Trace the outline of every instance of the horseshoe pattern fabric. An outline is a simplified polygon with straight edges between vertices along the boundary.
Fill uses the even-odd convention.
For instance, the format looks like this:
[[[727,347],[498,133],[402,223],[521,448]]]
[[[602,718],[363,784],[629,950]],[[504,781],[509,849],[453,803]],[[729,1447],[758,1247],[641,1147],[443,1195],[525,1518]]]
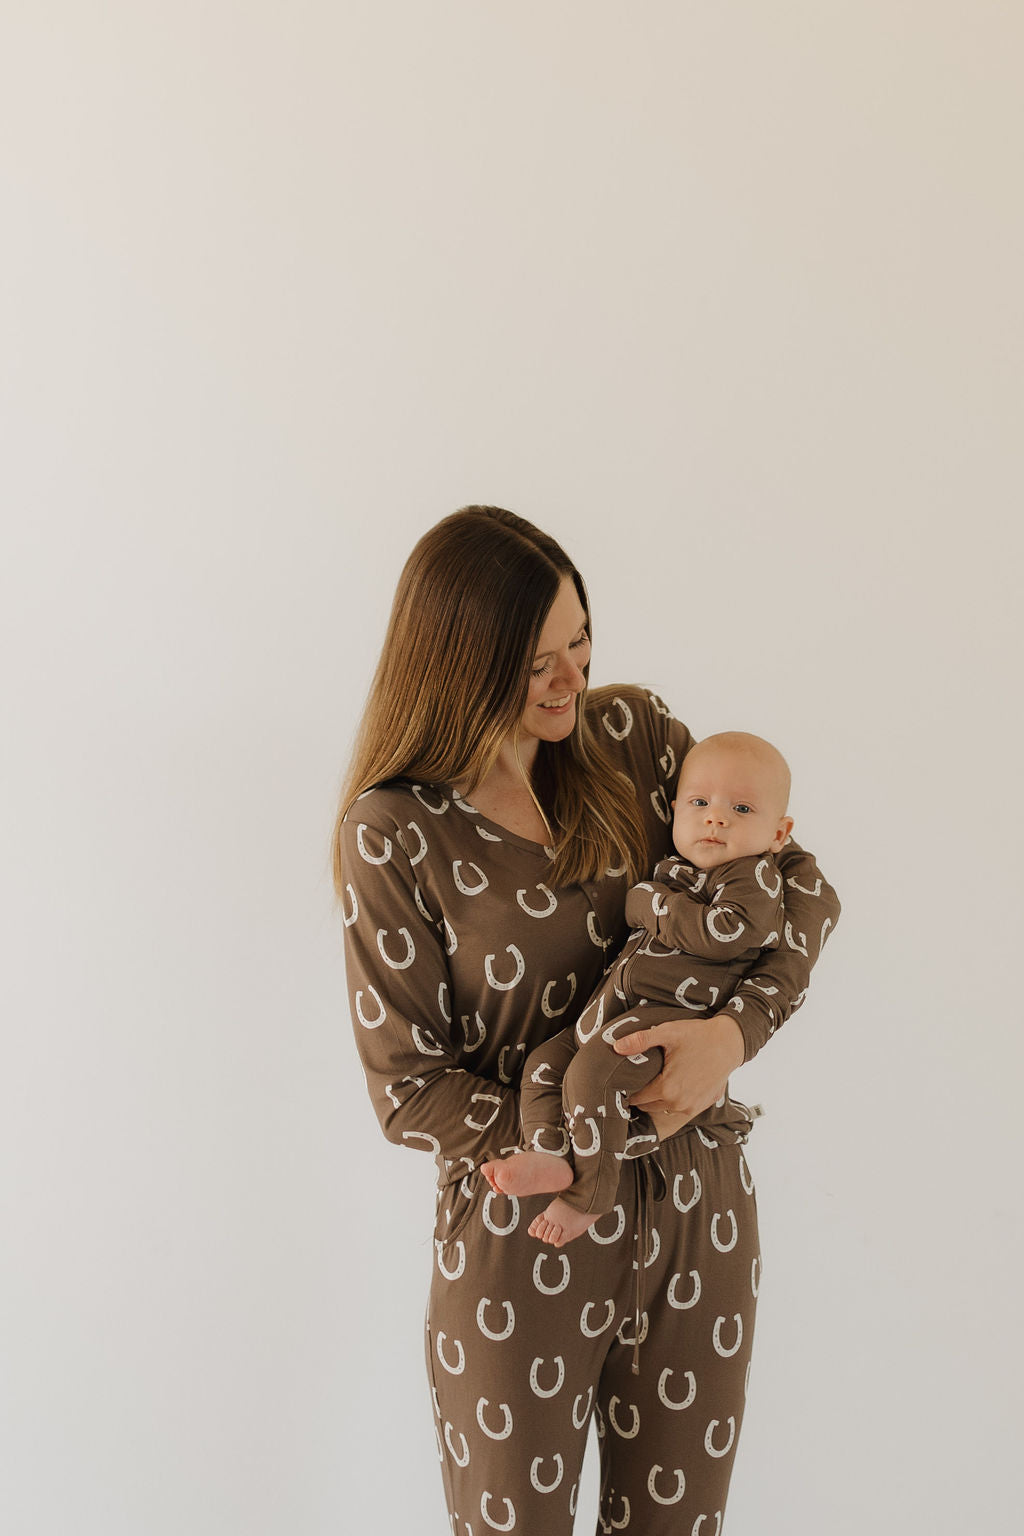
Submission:
[[[520,1145],[518,1090],[526,1054],[575,1019],[627,935],[624,872],[612,869],[595,881],[554,890],[549,883],[550,851],[493,823],[449,787],[394,781],[368,790],[350,808],[342,827],[346,971],[355,1035],[374,1109],[389,1141],[435,1154],[441,1186]],[[737,1017],[749,1059],[802,1001],[824,929],[835,919],[839,906],[810,855],[791,842],[777,858],[785,879],[788,915],[784,943],[736,988]],[[657,696],[634,686],[592,690],[586,708],[616,765],[635,787],[648,835],[649,867],[671,852],[669,803],[691,735]]]
[[[626,899],[626,917],[633,926],[630,939],[572,1029],[565,1029],[526,1058],[521,1088],[523,1139],[528,1148],[572,1158],[576,1180],[559,1198],[587,1214],[608,1211],[616,1200],[622,1159],[651,1149],[659,1141],[652,1120],[629,1107],[628,1098],[661,1071],[662,1051],[627,1057],[616,1054],[612,1041],[635,1030],[694,1013],[707,1014],[725,1009],[736,987],[765,950],[778,946],[784,919],[783,878],[770,853],[730,861],[707,873],[677,857],[660,861],[651,880],[633,886]],[[751,1127],[750,1113],[727,1094],[703,1117],[703,1129],[718,1140],[745,1141]]]
[[[479,1173],[443,1192],[425,1337],[439,1457],[455,1536],[511,1531],[527,1536],[570,1536],[590,1416],[596,1419],[602,1467],[600,1529],[649,1536],[713,1536],[720,1530],[744,1412],[761,1267],[753,1182],[739,1146],[715,1143],[689,1127],[660,1147],[646,1243],[642,1192],[653,1157],[637,1158],[623,1174],[618,1203],[582,1237],[561,1251],[547,1248],[528,1236],[528,1224],[550,1197],[514,1198],[492,1193]]]
[[[369,790],[352,805],[343,824],[346,968],[355,1036],[374,1109],[389,1141],[434,1154],[438,1169],[437,1254],[427,1320],[428,1353],[442,1462],[454,1536],[516,1530],[522,1536],[569,1536],[587,1422],[597,1416],[604,1466],[605,1529],[718,1536],[740,1424],[759,1269],[753,1189],[738,1146],[717,1143],[712,1109],[650,1154],[625,1163],[618,1207],[561,1255],[541,1248],[526,1230],[548,1196],[517,1202],[490,1194],[478,1165],[520,1146],[519,1087],[528,1052],[574,1021],[627,936],[624,871],[571,887],[552,887],[549,851],[494,824],[447,786],[394,781]],[[617,767],[634,785],[647,830],[649,868],[671,852],[669,805],[690,734],[656,695],[622,686],[592,691],[586,709]],[[838,914],[838,904],[810,855],[791,843],[776,860],[787,883],[784,940],[736,989],[737,1019],[750,1057],[802,1001],[823,934],[822,911]],[[653,1168],[662,1171],[667,1194],[657,1201]],[[639,1301],[639,1376],[634,1376]]]

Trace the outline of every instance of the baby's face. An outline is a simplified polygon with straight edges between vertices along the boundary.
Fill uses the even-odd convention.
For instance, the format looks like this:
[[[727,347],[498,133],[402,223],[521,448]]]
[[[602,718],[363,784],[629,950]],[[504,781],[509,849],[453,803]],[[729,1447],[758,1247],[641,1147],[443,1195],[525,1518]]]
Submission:
[[[711,742],[694,747],[684,760],[677,789],[673,826],[673,844],[679,853],[698,868],[708,870],[734,859],[782,849],[793,822],[785,813],[785,790],[775,764],[753,752],[715,746]]]

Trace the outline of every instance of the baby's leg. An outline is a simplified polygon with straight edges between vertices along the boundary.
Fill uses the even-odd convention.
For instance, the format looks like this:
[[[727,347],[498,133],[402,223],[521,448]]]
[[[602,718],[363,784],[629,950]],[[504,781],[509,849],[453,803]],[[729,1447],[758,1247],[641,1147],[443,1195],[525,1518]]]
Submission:
[[[520,1094],[520,1108],[525,1148],[508,1158],[483,1163],[480,1170],[495,1191],[517,1196],[544,1193],[556,1193],[572,1184],[573,1171],[569,1155],[569,1136],[562,1122],[562,1083],[565,1072],[574,1055],[573,1030],[564,1030],[528,1055],[524,1068]]]
[[[657,1047],[636,1058],[618,1055],[613,1048],[613,1040],[655,1021],[644,1006],[615,1019],[579,1048],[563,1082],[564,1111],[568,1122],[577,1178],[564,1196],[545,1211],[544,1217],[552,1226],[561,1226],[565,1242],[567,1229],[578,1226],[580,1221],[568,1222],[566,1211],[570,1207],[578,1218],[588,1218],[587,1225],[614,1206],[623,1157],[638,1137],[649,1142],[652,1151],[658,1139],[649,1120],[638,1123],[627,1101],[629,1096],[648,1084],[662,1070],[663,1054]]]

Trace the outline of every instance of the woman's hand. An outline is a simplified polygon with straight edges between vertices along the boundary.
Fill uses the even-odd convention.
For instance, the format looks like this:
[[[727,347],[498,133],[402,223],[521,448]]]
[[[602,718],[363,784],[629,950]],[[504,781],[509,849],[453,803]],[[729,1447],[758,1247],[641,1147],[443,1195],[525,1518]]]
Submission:
[[[613,1046],[620,1055],[636,1055],[656,1046],[664,1051],[664,1067],[661,1074],[630,1098],[630,1103],[649,1112],[677,1113],[691,1119],[716,1102],[725,1092],[729,1076],[744,1060],[743,1036],[734,1017],[726,1012],[709,1017],[703,1016],[670,1020],[616,1039]]]

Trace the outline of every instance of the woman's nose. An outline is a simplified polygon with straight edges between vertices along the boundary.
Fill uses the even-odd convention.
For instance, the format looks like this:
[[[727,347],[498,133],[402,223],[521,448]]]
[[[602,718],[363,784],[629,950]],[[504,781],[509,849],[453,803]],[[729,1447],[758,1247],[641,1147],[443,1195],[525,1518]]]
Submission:
[[[584,674],[572,658],[566,657],[558,672],[558,682],[568,688],[578,692],[582,690],[587,682]]]

